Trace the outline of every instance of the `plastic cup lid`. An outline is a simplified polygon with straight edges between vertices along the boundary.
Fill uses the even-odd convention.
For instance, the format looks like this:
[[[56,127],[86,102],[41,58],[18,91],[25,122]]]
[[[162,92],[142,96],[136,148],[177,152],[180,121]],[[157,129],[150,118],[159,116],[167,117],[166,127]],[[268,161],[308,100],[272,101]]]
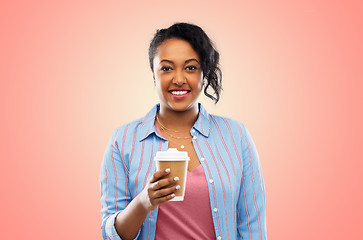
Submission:
[[[188,157],[188,153],[185,151],[179,151],[175,148],[170,148],[166,151],[159,151],[157,152],[155,157],[154,158],[155,161],[159,160],[166,161],[183,161],[188,160],[189,162],[190,158]]]

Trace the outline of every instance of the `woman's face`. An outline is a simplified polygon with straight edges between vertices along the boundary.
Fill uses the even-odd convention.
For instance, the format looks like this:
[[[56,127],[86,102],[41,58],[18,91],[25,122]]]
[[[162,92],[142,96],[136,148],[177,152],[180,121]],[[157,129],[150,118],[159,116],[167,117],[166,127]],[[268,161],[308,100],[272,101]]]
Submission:
[[[203,75],[200,64],[200,59],[198,55],[187,41],[178,39],[168,39],[161,43],[157,50],[156,54],[153,61],[153,77],[155,81],[157,93],[160,99],[161,107],[166,110],[177,111],[186,111],[192,109],[198,108],[198,104],[197,99],[201,92],[203,84]]]

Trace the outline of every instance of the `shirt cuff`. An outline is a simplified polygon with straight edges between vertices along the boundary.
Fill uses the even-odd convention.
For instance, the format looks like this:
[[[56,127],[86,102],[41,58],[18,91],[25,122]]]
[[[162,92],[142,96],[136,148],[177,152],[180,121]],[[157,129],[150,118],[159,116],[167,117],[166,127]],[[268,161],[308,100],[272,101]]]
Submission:
[[[117,232],[114,223],[115,225],[115,220],[117,216],[121,211],[120,211],[118,212],[117,212],[112,215],[110,215],[106,222],[105,227],[106,238],[105,236],[104,239],[105,240],[122,240],[120,236],[119,236]],[[137,236],[134,238],[136,239],[138,238],[140,234],[140,230],[139,229]]]

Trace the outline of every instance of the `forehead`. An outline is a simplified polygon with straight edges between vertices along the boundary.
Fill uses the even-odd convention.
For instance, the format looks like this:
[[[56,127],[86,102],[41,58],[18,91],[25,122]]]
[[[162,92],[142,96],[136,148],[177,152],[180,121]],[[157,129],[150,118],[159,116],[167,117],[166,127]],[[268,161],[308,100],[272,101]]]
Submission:
[[[199,62],[199,57],[197,53],[194,50],[188,41],[183,40],[179,39],[168,39],[161,43],[157,49],[157,51],[155,57],[161,60],[163,59],[174,60],[186,60],[192,58],[196,58]]]

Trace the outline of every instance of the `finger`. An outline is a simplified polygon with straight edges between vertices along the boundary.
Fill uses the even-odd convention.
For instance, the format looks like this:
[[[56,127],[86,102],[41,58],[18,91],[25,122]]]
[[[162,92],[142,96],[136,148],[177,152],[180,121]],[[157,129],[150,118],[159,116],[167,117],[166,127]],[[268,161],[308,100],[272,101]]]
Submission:
[[[179,188],[180,190],[180,185],[176,185],[178,186],[175,186],[159,190],[154,192],[153,194],[153,198],[155,199],[162,198],[169,195],[174,194]]]
[[[158,205],[168,201],[174,198],[175,196],[175,194],[173,193],[171,194],[170,194],[166,196],[158,198],[154,200],[154,204]]]
[[[157,181],[163,177],[169,174],[170,172],[170,168],[165,169],[161,170],[155,172],[152,176],[150,180],[150,183],[153,183]]]
[[[163,188],[175,186],[175,185],[179,180],[179,178],[177,177],[169,177],[171,178],[163,179],[162,179],[158,181],[153,183],[151,188],[155,191],[156,190]]]

